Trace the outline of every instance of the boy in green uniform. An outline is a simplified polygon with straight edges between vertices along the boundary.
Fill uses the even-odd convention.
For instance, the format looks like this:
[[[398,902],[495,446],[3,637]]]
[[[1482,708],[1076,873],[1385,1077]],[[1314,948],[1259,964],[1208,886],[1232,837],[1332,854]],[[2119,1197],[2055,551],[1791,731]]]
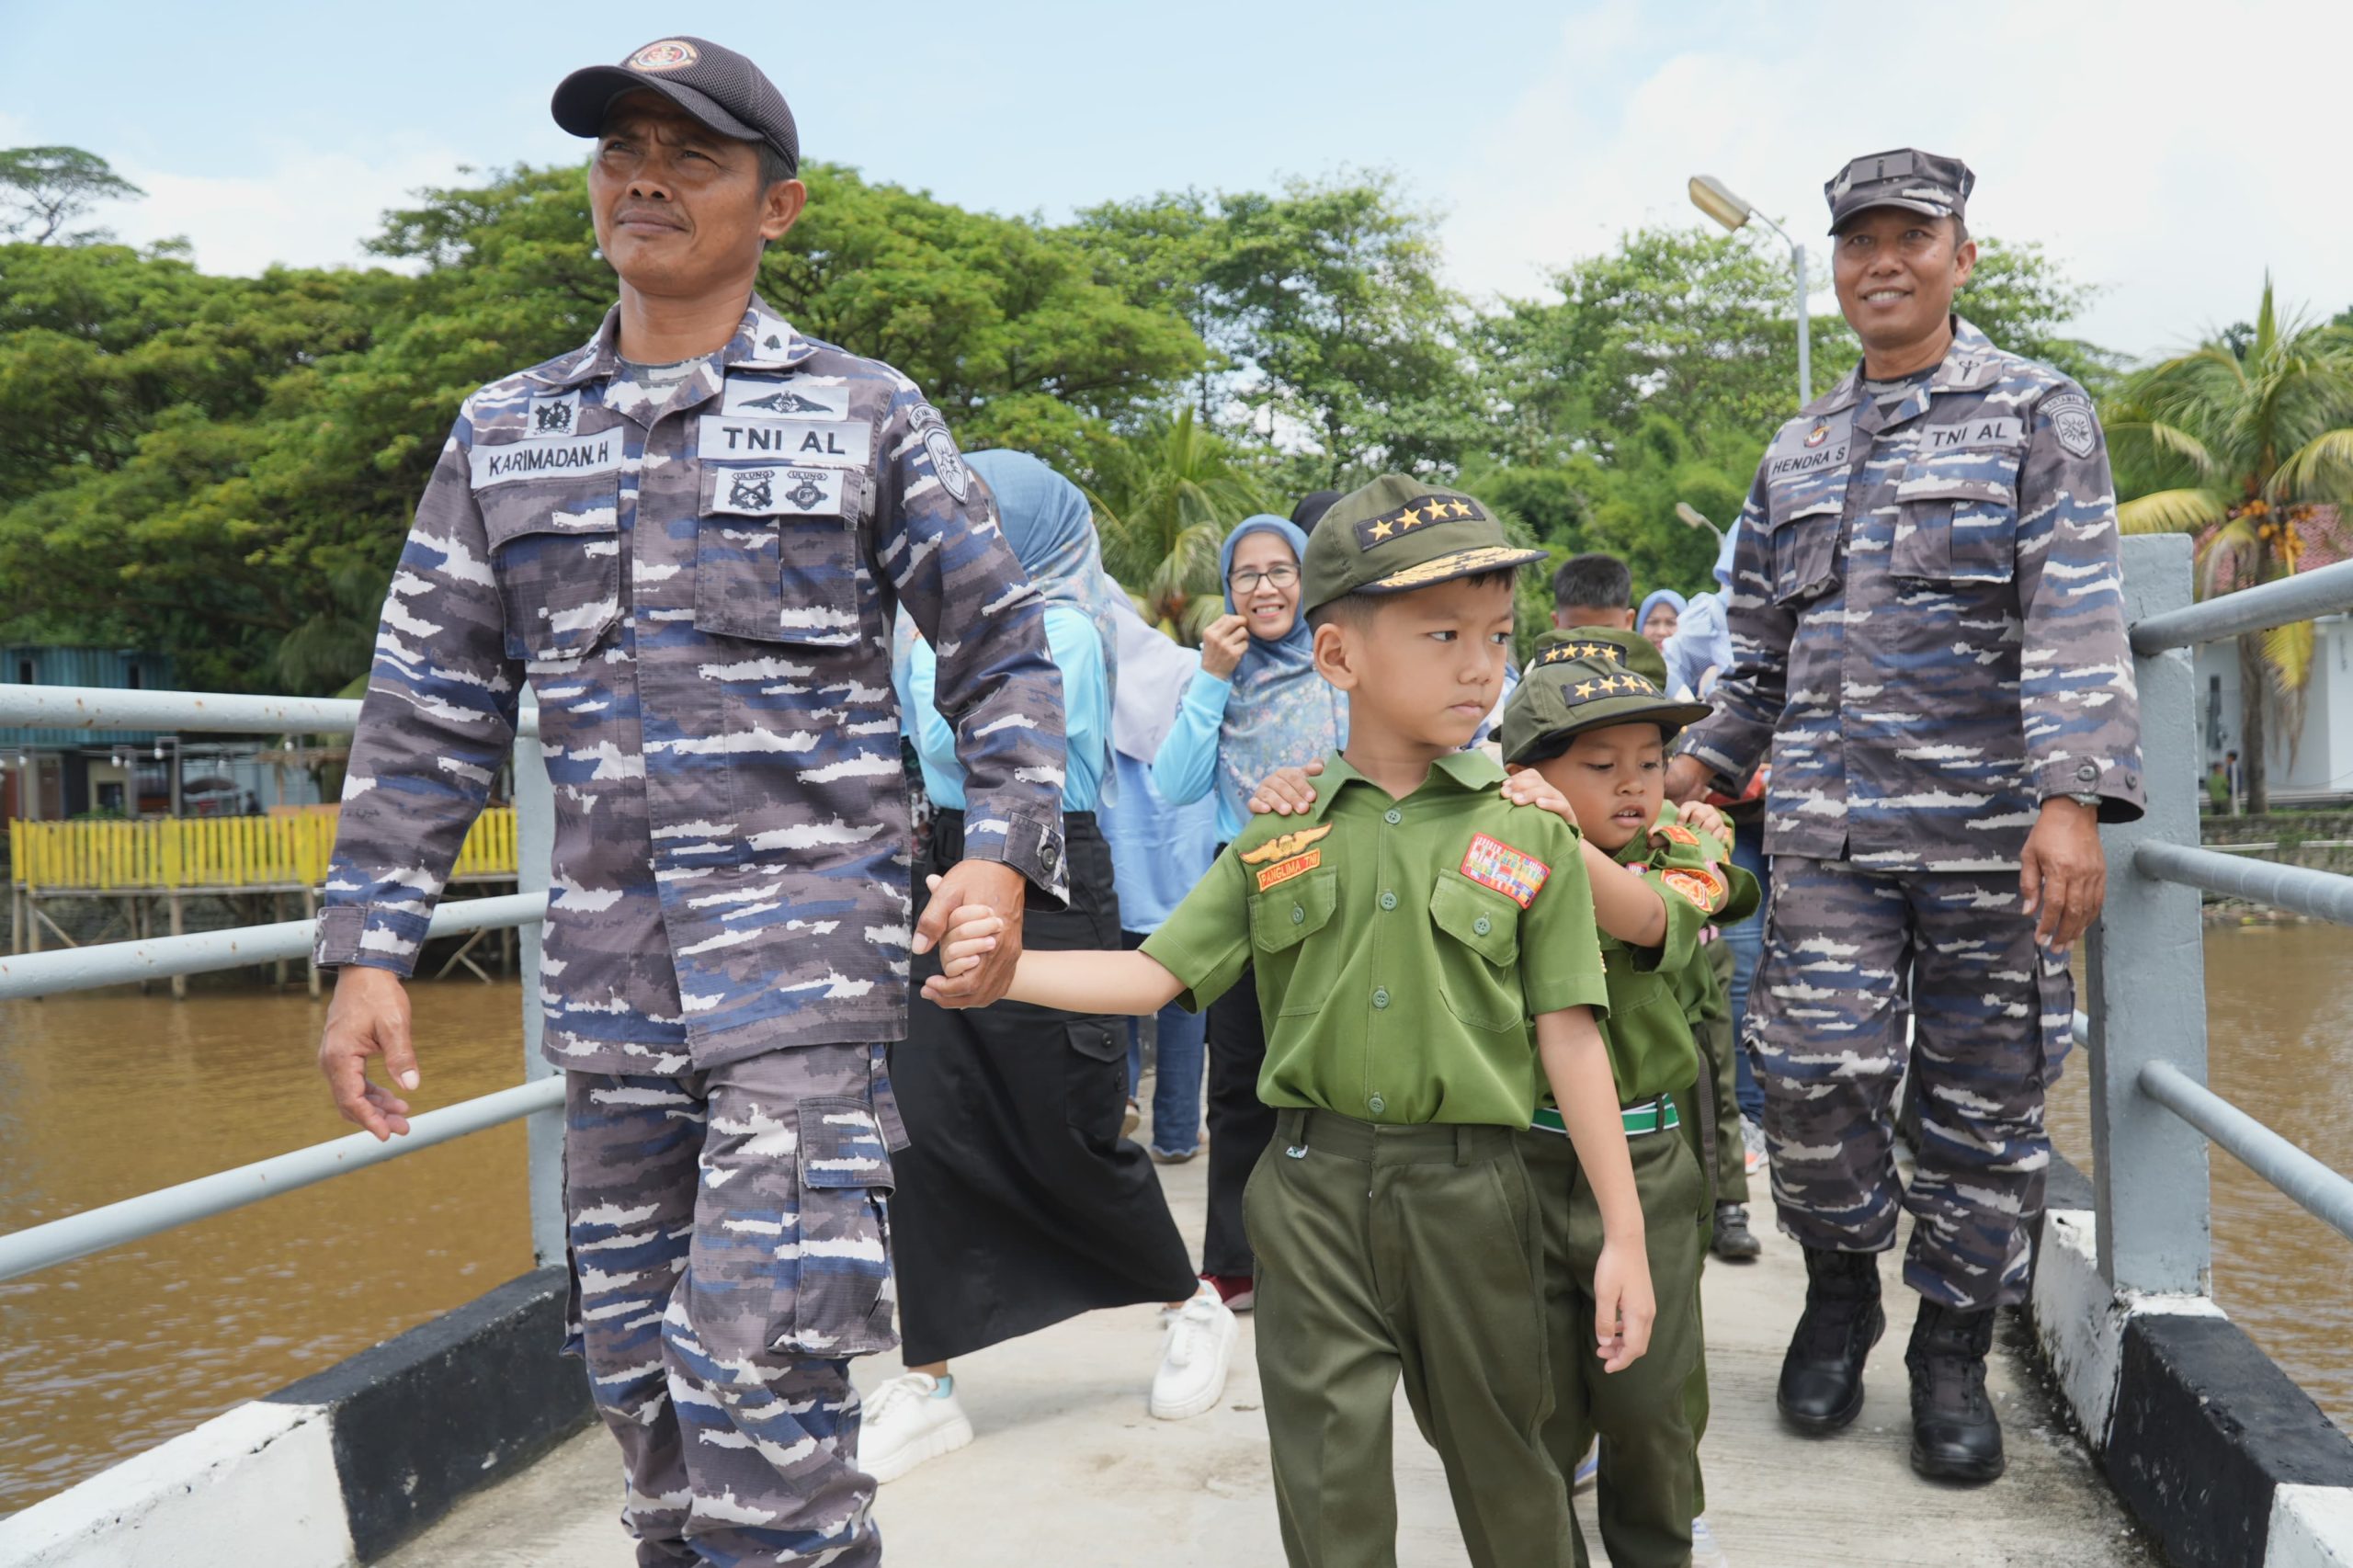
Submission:
[[[1617,1370],[1640,1363],[1654,1316],[1643,1223],[1606,1049],[1594,1019],[1608,997],[1577,830],[1554,813],[1515,808],[1498,794],[1503,770],[1465,746],[1496,699],[1512,629],[1512,573],[1542,554],[1510,547],[1498,523],[1472,498],[1392,474],[1344,497],[1322,518],[1303,562],[1303,597],[1320,671],[1351,696],[1348,746],[1326,761],[1320,797],[1302,817],[1255,820],[1140,953],[1023,953],[1010,995],[1074,1011],[1149,1013],[1173,999],[1198,1009],[1253,965],[1270,1036],[1259,1096],[1279,1111],[1277,1134],[1253,1173],[1245,1214],[1258,1261],[1256,1339],[1284,1549],[1293,1568],[1388,1568],[1396,1562],[1391,1405],[1401,1374],[1418,1426],[1442,1457],[1472,1562],[1510,1568],[1572,1563],[1574,1526],[1544,1440],[1559,1355]],[[1587,1181],[1593,1224],[1587,1342],[1570,1349],[1546,1324],[1538,1201],[1514,1144],[1534,1113],[1543,1082]],[[971,906],[954,913],[941,960],[951,974],[994,945],[995,916]]]
[[[1540,649],[1505,713],[1500,738],[1512,770],[1533,767],[1562,794],[1583,831],[1581,852],[1590,869],[1610,1002],[1604,1027],[1631,1149],[1658,1307],[1650,1357],[1620,1377],[1595,1378],[1581,1358],[1553,1358],[1557,1402],[1545,1436],[1557,1466],[1567,1476],[1597,1432],[1603,1437],[1597,1506],[1599,1528],[1613,1568],[1681,1568],[1692,1560],[1692,1523],[1699,1511],[1695,1421],[1705,1418],[1698,1285],[1712,1209],[1711,1184],[1685,1135],[1687,1102],[1706,1092],[1689,1013],[1707,972],[1699,934],[1710,924],[1744,918],[1758,899],[1753,879],[1707,855],[1704,832],[1664,810],[1665,744],[1708,708],[1670,699],[1610,641],[1574,632]],[[1548,1293],[1555,1346],[1577,1344],[1586,1330],[1596,1222],[1582,1162],[1544,1110],[1521,1142],[1543,1215]]]

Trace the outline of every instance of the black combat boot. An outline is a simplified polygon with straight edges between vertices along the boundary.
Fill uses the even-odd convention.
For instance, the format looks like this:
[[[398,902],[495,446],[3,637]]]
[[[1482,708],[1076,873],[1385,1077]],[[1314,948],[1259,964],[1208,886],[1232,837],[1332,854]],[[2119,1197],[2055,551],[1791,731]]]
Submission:
[[[1761,1254],[1761,1244],[1750,1229],[1747,1210],[1744,1204],[1720,1202],[1715,1206],[1711,1247],[1717,1257],[1733,1262],[1755,1261]]]
[[[1778,1406],[1790,1424],[1809,1434],[1825,1435],[1850,1425],[1864,1403],[1863,1376],[1867,1356],[1885,1330],[1876,1254],[1824,1250],[1803,1247],[1809,1278],[1806,1305],[1785,1356],[1777,1391]]]
[[[1914,1437],[1911,1451],[1912,1468],[1924,1477],[1976,1483],[1989,1483],[2002,1474],[2006,1466],[2001,1429],[1992,1402],[1985,1390],[1985,1360],[1994,1336],[1995,1309],[1961,1312],[1923,1300],[1904,1358],[1910,1375]]]

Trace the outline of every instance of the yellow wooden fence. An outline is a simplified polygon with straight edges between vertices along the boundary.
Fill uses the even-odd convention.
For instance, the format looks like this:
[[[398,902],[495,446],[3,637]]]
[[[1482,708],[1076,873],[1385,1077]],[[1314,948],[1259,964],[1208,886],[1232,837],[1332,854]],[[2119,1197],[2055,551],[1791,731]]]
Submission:
[[[329,810],[283,815],[56,823],[18,821],[9,824],[14,837],[13,881],[29,889],[122,891],[319,886],[325,875],[336,827],[337,812]],[[454,877],[513,877],[517,865],[514,809],[487,809],[475,824],[460,855]]]

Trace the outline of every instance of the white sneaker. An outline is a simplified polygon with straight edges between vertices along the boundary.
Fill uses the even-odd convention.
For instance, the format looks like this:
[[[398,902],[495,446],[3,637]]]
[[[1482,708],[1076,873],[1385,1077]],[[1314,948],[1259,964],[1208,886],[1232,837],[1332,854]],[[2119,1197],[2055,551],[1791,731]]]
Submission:
[[[858,1467],[881,1483],[894,1480],[923,1463],[972,1443],[973,1430],[953,1391],[953,1383],[926,1374],[911,1372],[880,1385],[866,1400],[858,1451]]]
[[[1206,1283],[1184,1307],[1163,1312],[1166,1328],[1161,1362],[1154,1379],[1149,1405],[1152,1416],[1176,1421],[1199,1415],[1216,1406],[1223,1392],[1238,1322],[1233,1312],[1220,1300],[1214,1287]]]
[[[1745,1151],[1745,1167],[1747,1174],[1753,1176],[1765,1169],[1768,1162],[1766,1137],[1760,1125],[1754,1120],[1744,1117],[1740,1124]]]
[[[1703,1513],[1693,1519],[1691,1527],[1693,1568],[1729,1568],[1729,1561],[1714,1536]]]

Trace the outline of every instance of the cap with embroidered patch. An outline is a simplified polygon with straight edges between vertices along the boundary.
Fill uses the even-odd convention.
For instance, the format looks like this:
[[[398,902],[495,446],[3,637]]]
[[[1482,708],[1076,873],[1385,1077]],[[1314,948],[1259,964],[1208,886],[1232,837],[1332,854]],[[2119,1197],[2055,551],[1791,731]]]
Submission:
[[[1385,475],[1336,500],[1319,520],[1312,535],[1302,567],[1302,614],[1355,593],[1381,595],[1404,592],[1490,572],[1507,571],[1547,558],[1545,551],[1515,546],[1494,514],[1472,496],[1403,475]]]
[[[1873,207],[1895,207],[1931,216],[1965,219],[1966,200],[1974,185],[1975,175],[1961,159],[1905,148],[1853,158],[1824,187],[1831,212],[1830,233],[1835,235],[1856,214]]]
[[[1584,626],[1549,631],[1540,635],[1531,651],[1530,666],[1558,647],[1577,647],[1579,657],[1614,657],[1663,689],[1667,688],[1668,677],[1665,660],[1661,651],[1638,631],[1599,626]]]
[[[1656,681],[1631,667],[1627,650],[1616,642],[1586,636],[1593,629],[1574,629],[1538,649],[1505,710],[1498,738],[1506,763],[1530,764],[1560,754],[1577,733],[1621,723],[1654,722],[1666,739],[1711,712],[1709,703],[1675,700]]]
[[[550,107],[559,127],[576,136],[593,138],[601,135],[608,109],[618,96],[638,88],[661,93],[710,130],[736,140],[767,144],[782,157],[789,172],[797,174],[800,153],[796,122],[782,94],[748,57],[699,38],[682,35],[660,39],[637,50],[618,65],[589,66],[568,74],[557,86]]]

